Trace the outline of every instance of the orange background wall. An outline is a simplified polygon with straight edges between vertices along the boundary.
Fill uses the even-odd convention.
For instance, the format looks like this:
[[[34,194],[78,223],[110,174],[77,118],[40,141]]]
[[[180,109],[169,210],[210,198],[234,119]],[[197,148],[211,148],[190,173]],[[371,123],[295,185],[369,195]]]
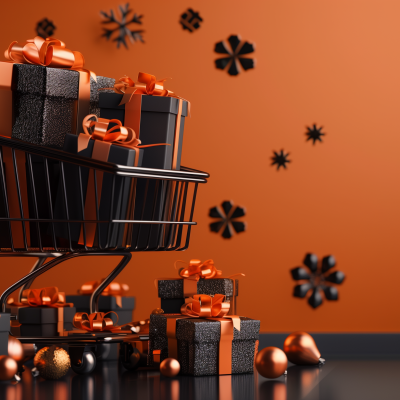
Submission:
[[[98,74],[117,78],[128,73],[134,80],[140,70],[160,77],[174,77],[167,86],[192,102],[192,118],[187,121],[182,164],[209,172],[209,183],[200,187],[195,215],[198,226],[193,229],[190,249],[184,253],[135,253],[132,261],[118,279],[128,283],[137,300],[136,318],[144,318],[159,304],[153,282],[156,277],[175,276],[174,259],[213,258],[225,275],[241,272],[247,274],[240,283],[239,314],[261,319],[263,332],[304,330],[319,332],[399,332],[399,265],[400,143],[398,110],[400,87],[400,4],[396,1],[342,1],[326,2],[306,0],[254,1],[137,1],[132,4],[136,13],[143,14],[145,44],[137,43],[126,50],[102,39],[99,11],[117,7],[120,2],[115,0],[46,2],[21,0],[3,2],[0,47],[5,50],[11,41],[33,38],[36,22],[47,16],[58,27],[54,36],[66,42],[68,48],[81,51],[85,56],[87,66]],[[326,302],[314,311],[304,300],[291,297],[294,284],[288,270],[299,265],[307,251],[321,256],[335,254],[338,268],[346,274],[346,280],[339,288],[339,302]],[[114,265],[111,258],[84,258],[58,267],[36,280],[36,287],[54,285],[72,294],[85,281],[104,277]],[[242,38],[256,44],[257,67],[234,78],[214,67],[214,44],[232,34],[240,34]],[[248,231],[227,240],[209,231],[208,208],[230,199],[247,209]],[[2,258],[0,289],[4,289],[29,271],[30,259]],[[179,15],[189,6],[200,12],[205,21],[199,30],[191,34],[178,24]],[[272,151],[283,149],[290,152],[291,163],[285,171],[270,167]],[[305,142],[305,127],[315,123],[324,126],[324,144]]]

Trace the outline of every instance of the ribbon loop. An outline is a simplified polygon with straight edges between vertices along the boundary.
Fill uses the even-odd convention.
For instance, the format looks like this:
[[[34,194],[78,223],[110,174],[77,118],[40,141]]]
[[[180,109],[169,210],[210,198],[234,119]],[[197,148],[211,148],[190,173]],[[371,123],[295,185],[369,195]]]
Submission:
[[[76,328],[92,332],[112,331],[110,332],[121,331],[121,327],[114,326],[113,322],[111,318],[106,318],[106,315],[113,313],[118,317],[117,313],[111,311],[106,313],[100,312],[89,314],[84,312],[80,312],[76,313],[73,320],[73,324]]]
[[[222,275],[222,271],[221,271],[216,268],[212,259],[207,260],[202,263],[201,260],[193,259],[192,258],[186,268],[182,268],[179,272],[179,274],[182,278],[193,279],[197,281],[200,279],[210,279],[219,277]],[[177,260],[175,263],[175,269],[177,262],[185,262],[181,260]]]
[[[65,292],[59,292],[58,287],[45,287],[47,288],[35,289],[28,289],[24,290],[22,294],[21,303],[15,303],[15,305],[24,305],[32,307],[40,307],[45,306],[54,308],[65,307],[71,307],[74,305],[71,303],[66,303],[65,296]]]
[[[230,308],[230,303],[225,301],[225,295],[219,294],[214,295],[214,297],[207,295],[202,294],[198,295],[193,295],[193,297],[187,298],[185,300],[185,304],[182,305],[181,310],[181,314],[187,316],[191,318],[221,318],[225,317],[228,313]]]

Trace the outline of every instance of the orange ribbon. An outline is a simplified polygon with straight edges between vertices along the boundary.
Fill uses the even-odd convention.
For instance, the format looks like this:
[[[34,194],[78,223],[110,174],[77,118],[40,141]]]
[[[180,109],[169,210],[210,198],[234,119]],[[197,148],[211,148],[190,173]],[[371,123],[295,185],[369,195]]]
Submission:
[[[129,286],[124,283],[121,284],[117,282],[112,282],[103,290],[102,295],[107,296],[113,296],[116,298],[116,302],[119,307],[122,308],[122,298],[129,290]],[[78,292],[83,295],[91,295],[104,279],[100,281],[91,281],[84,283],[81,287]]]
[[[177,358],[177,350],[176,327],[177,320],[189,318],[201,318],[220,322],[219,364],[219,375],[232,374],[232,343],[234,335],[234,327],[240,332],[240,317],[236,315],[227,315],[230,307],[230,303],[224,301],[226,296],[217,293],[214,297],[201,294],[185,300],[185,304],[181,308],[182,315],[164,315],[167,319],[168,357]]]
[[[73,324],[76,328],[92,332],[97,332],[108,331],[113,332],[122,330],[120,326],[114,326],[113,322],[111,318],[106,318],[106,315],[113,313],[118,316],[115,312],[111,311],[106,313],[100,312],[89,314],[84,312],[80,312],[76,313],[73,319]]]
[[[192,279],[197,281],[201,279],[210,279],[222,276],[222,271],[216,268],[212,259],[207,260],[202,263],[201,260],[193,259],[189,261],[189,265],[185,268],[180,269],[179,274],[182,278]],[[179,262],[186,262],[182,260],[177,260],[174,265],[176,269],[177,268],[176,264]]]

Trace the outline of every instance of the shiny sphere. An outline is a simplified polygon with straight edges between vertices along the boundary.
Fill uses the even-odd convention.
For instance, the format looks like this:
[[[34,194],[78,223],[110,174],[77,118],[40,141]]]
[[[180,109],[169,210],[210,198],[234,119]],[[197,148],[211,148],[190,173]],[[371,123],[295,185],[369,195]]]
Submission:
[[[18,362],[21,361],[24,357],[24,349],[22,343],[17,339],[13,336],[9,336],[8,341],[8,355]]]
[[[288,361],[286,356],[284,352],[280,349],[275,347],[268,347],[261,350],[257,355],[255,360],[255,364],[256,368],[260,375],[267,378],[272,379],[278,378],[279,376],[283,375],[287,368]]]
[[[180,364],[176,359],[172,358],[168,358],[164,360],[163,360],[160,365],[160,370],[161,374],[167,377],[173,377],[177,375],[180,371]]]
[[[17,372],[18,370],[18,365],[16,361],[11,357],[9,356],[3,355],[1,356],[0,357],[0,380],[8,380],[12,379]]]
[[[50,347],[45,347],[38,351],[34,358],[34,364],[38,371],[41,377],[47,379],[58,379],[65,375],[68,371],[71,365],[70,358],[68,354],[64,349],[57,347],[54,345]]]
[[[314,365],[319,364],[319,362],[321,355],[318,349],[312,336],[305,332],[294,332],[288,336],[285,340],[283,347],[289,361],[297,365]]]
[[[155,309],[150,313],[153,314],[157,314],[155,315],[164,314],[164,312],[161,308],[157,308]]]

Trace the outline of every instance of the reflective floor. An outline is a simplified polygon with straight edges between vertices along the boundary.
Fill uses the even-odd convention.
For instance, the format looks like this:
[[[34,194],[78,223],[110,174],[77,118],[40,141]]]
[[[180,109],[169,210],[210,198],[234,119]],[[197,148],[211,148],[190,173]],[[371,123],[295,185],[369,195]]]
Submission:
[[[88,375],[76,375],[72,371],[63,379],[56,381],[46,381],[40,378],[33,378],[29,369],[24,372],[20,383],[16,384],[0,382],[0,400],[41,400],[45,399],[68,400],[117,400],[121,399],[160,400],[260,400],[264,399],[279,400],[325,400],[370,399],[379,400],[400,398],[400,360],[328,360],[323,367],[307,367],[289,366],[287,378],[272,380],[265,379],[257,375],[240,375],[213,377],[179,377],[175,379],[164,378],[156,371],[142,371],[138,372],[126,371],[115,362],[109,362],[97,366],[95,373]]]

